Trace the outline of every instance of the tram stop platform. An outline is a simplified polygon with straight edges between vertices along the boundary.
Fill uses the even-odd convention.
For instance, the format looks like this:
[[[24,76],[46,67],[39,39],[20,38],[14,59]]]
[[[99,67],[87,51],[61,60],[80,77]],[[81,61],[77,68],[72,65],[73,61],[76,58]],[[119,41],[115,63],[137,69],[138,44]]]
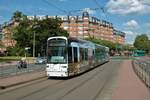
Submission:
[[[18,85],[32,81],[40,79],[46,77],[46,75],[45,71],[35,71],[37,72],[25,73],[20,75],[12,76],[5,78],[0,79],[0,89],[4,89],[10,87]]]
[[[132,65],[132,61],[130,60],[125,60],[122,65],[119,73],[118,82],[115,90],[114,91],[110,100],[150,100],[150,89],[147,87],[146,86],[140,79],[136,74],[133,69]]]

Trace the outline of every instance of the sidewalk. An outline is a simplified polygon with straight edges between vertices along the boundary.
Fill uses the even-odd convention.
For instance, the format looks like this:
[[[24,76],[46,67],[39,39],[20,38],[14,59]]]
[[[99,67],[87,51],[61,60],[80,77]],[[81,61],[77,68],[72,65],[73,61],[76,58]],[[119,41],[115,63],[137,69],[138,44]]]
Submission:
[[[116,90],[114,90],[114,94],[113,92],[112,96],[111,100],[150,100],[150,91],[145,85],[138,77],[133,70],[131,61],[129,60],[125,60],[122,65],[122,67],[119,73],[118,85],[117,86]]]
[[[27,73],[23,74],[11,77],[0,79],[0,89],[3,89],[17,85],[29,82],[35,80],[46,77],[46,75],[45,71],[35,71],[37,72]]]

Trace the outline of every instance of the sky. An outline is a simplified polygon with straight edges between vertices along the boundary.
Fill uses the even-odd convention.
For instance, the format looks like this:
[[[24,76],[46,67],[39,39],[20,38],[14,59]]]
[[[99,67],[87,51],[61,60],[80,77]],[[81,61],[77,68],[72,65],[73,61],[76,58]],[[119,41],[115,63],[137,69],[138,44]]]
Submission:
[[[106,20],[112,23],[113,23],[113,27],[118,30],[122,31],[126,33],[126,43],[132,44],[133,43],[136,36],[142,34],[147,34],[150,38],[150,0],[0,0],[0,24],[7,22],[11,19],[11,17],[16,10],[21,11],[23,14],[28,15],[82,15],[81,11],[85,10],[89,12],[90,16],[93,16],[103,20]]]

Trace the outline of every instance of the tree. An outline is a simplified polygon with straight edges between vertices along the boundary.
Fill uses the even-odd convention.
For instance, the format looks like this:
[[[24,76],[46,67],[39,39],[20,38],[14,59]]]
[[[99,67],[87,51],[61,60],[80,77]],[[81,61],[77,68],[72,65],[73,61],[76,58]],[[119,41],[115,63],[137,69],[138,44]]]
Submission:
[[[141,34],[143,35],[138,35],[135,39],[134,45],[137,49],[141,50],[145,50],[147,53],[150,49],[150,40],[149,40],[147,35],[145,34]]]
[[[110,50],[115,50],[115,48],[116,44],[112,42],[105,40],[98,39],[94,38],[88,38],[85,40],[88,40],[98,44],[103,45],[109,47]]]
[[[20,21],[20,20],[23,16],[22,12],[18,11],[17,11],[13,13],[12,20],[17,21],[17,22]]]
[[[36,49],[36,51],[37,53],[35,54],[40,53],[41,55],[45,55],[44,54],[46,50],[46,43],[48,38],[54,36],[64,36],[68,37],[70,35],[65,30],[61,28],[61,22],[62,24],[61,20],[57,19],[47,18],[43,20],[41,20],[36,22],[36,26],[39,26],[34,29],[33,27],[33,29],[36,35],[35,37],[37,38],[35,38],[36,42],[36,48],[40,48],[41,49]]]
[[[45,55],[46,51],[46,45],[48,37],[55,36],[64,36],[68,37],[70,35],[65,30],[60,27],[62,22],[57,18],[55,19],[46,17],[48,18],[41,20],[36,19],[32,20],[27,19],[27,17],[19,12],[16,13],[18,14],[14,13],[15,18],[20,17],[21,14],[21,20],[19,20],[19,25],[13,29],[13,37],[17,42],[16,46],[19,48],[31,47],[31,50],[29,51],[33,50],[33,45],[34,33],[35,35],[35,42],[36,52],[36,56],[39,53]]]
[[[4,47],[2,41],[0,39],[0,48],[3,47]]]
[[[17,46],[22,48],[33,45],[31,44],[32,36],[31,38],[32,31],[30,27],[31,23],[31,21],[27,19],[22,20],[20,21],[18,26],[13,29],[13,37],[17,42],[16,46],[17,44]]]
[[[135,47],[129,44],[125,44],[124,46],[123,44],[123,50],[127,51],[131,51],[135,50]]]

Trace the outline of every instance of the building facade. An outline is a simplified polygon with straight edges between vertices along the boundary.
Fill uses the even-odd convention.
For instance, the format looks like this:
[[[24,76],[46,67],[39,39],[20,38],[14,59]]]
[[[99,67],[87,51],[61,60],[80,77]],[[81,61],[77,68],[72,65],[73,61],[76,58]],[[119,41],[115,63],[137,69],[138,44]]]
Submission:
[[[8,23],[7,23],[2,26],[3,28],[2,27],[2,32],[3,36],[2,34],[2,40],[1,38],[2,44],[5,46],[3,47],[7,47],[11,46],[9,47],[15,46],[16,42],[13,38],[12,29],[13,28],[16,26],[16,22],[10,22]]]
[[[83,12],[83,15],[81,16],[28,16],[29,19],[32,20],[35,18],[40,19],[38,20],[42,20],[46,18],[46,17],[51,18],[60,18],[62,20],[62,24],[61,27],[68,31],[68,32],[71,38],[72,37],[83,38],[83,39],[85,38],[89,38],[93,37],[98,39],[110,41],[114,43],[124,44],[125,42],[125,33],[124,33],[120,31],[116,31],[118,30],[114,29],[113,24],[104,20],[101,20],[95,17],[89,16],[90,15],[86,12]]]
[[[42,20],[47,18],[60,18],[62,21],[61,27],[66,30],[68,31],[70,37],[75,37],[84,39],[87,38],[96,38],[98,39],[110,41],[114,43],[124,44],[125,42],[125,33],[124,33],[120,31],[115,30],[112,23],[108,22],[104,20],[101,20],[95,17],[89,16],[90,15],[86,12],[84,12],[82,16],[27,16],[28,19],[33,20],[35,18],[39,19],[37,20]],[[3,38],[1,38],[2,42],[2,45],[3,43],[5,47],[14,46],[15,46],[16,42],[16,41],[12,39],[13,33],[12,35],[11,28],[18,26],[18,23],[13,21],[12,22],[8,22],[5,26],[4,24],[1,33],[3,33]]]
[[[114,29],[114,30],[113,34],[115,43],[122,44],[126,43],[125,42],[125,33]]]
[[[101,20],[95,17],[91,17],[87,12],[84,12],[82,16],[47,16],[48,17],[51,18],[60,18],[62,20],[62,24],[61,27],[68,31],[70,37],[85,38],[89,38],[93,37],[98,39],[110,41],[115,43],[117,42],[115,38],[118,36],[114,35],[114,31],[113,24],[104,20]],[[46,16],[28,16],[29,19],[32,20],[36,17],[37,19],[41,20],[46,18],[46,17]],[[124,44],[124,42],[119,42],[120,44]],[[124,41],[124,38],[122,38],[123,40],[121,41]]]

